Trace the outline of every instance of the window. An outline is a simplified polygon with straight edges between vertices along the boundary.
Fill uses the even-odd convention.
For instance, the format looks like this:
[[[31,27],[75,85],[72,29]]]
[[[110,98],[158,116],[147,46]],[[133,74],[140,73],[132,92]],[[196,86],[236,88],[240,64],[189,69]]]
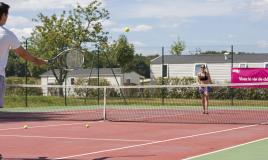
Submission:
[[[168,72],[167,68],[168,69],[167,65],[163,65],[163,69],[162,74],[163,77],[167,77],[169,75],[167,74]]]
[[[74,85],[75,83],[75,79],[73,78],[71,78],[71,85]]]
[[[246,63],[239,63],[239,68],[248,68],[248,64]]]
[[[264,68],[268,68],[268,62],[265,62],[264,64]]]
[[[131,82],[131,80],[130,79],[126,79],[126,83],[129,85]]]
[[[207,69],[207,64],[203,64],[205,63],[201,64],[203,63],[199,64],[195,64],[194,67],[194,76],[193,74],[194,77],[197,76],[198,72],[200,72],[200,67],[201,65],[205,65]]]

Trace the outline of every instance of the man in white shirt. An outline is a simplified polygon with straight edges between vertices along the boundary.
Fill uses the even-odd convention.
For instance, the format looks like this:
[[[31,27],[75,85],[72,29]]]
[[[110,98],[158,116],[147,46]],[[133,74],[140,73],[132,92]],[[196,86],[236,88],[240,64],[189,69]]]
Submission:
[[[6,23],[8,16],[9,5],[6,4],[2,2],[0,2],[0,108],[2,108],[4,104],[3,98],[4,100],[5,86],[5,69],[7,64],[9,52],[10,49],[15,51],[16,54],[24,59],[28,61],[30,61],[38,65],[48,64],[47,63],[47,62],[41,59],[35,57],[31,55],[21,46],[19,41],[15,34],[9,30],[4,27],[3,27]]]

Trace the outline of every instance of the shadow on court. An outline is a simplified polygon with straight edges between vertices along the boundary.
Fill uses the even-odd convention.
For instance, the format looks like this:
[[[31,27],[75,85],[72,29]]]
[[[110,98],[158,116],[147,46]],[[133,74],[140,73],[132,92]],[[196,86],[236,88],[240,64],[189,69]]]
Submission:
[[[6,158],[0,155],[0,160],[53,160],[48,158],[49,157],[44,157],[30,158]],[[76,159],[65,159],[68,160],[78,160]]]
[[[107,160],[119,158],[134,158],[132,159],[136,158],[149,157],[156,156],[154,155],[129,155],[125,156],[121,156],[109,157],[102,157],[91,159],[94,160]]]
[[[91,118],[89,113],[87,112],[79,113],[75,113],[51,112],[16,112],[0,111],[0,121],[1,123],[8,122],[14,122],[33,121],[76,121],[87,121],[92,120],[90,121],[102,120],[99,118],[98,120],[95,116]]]

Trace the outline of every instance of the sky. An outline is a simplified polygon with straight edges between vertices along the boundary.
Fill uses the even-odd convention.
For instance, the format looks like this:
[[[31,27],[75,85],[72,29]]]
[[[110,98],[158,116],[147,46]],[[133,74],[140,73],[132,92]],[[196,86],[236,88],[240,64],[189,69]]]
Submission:
[[[100,0],[103,7],[109,11],[110,15],[110,19],[104,22],[103,21],[104,29],[110,33],[110,41],[116,40],[122,34],[126,35],[130,43],[133,43],[137,52],[147,55],[161,53],[161,47],[164,46],[167,54],[169,53],[169,49],[171,44],[178,39],[182,40],[186,46],[184,54],[191,54],[197,51],[214,50],[225,50],[230,51],[231,45],[234,45],[234,51],[262,53],[268,53],[268,0]],[[9,17],[6,27],[13,31],[21,40],[23,36],[29,37],[33,27],[38,24],[31,20],[36,17],[41,11],[44,15],[59,14],[64,10],[70,10],[75,7],[77,3],[84,5],[90,4],[90,0],[1,0],[11,6]],[[129,26],[130,32],[124,34],[123,29]]]

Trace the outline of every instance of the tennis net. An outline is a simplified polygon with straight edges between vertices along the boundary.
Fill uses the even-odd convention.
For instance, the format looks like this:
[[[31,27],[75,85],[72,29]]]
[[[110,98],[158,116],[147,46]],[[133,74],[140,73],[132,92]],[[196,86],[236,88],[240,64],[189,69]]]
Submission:
[[[203,114],[203,110],[202,103],[199,91],[200,86],[196,85],[137,86],[117,86],[113,87],[109,86],[63,86],[51,85],[47,86],[35,85],[7,85],[6,90],[5,103],[5,107],[0,110],[0,120],[12,121],[25,120],[60,120],[81,121],[98,120],[121,121],[152,122],[166,122],[189,123],[210,123],[245,124],[268,123],[268,85],[263,83],[249,84],[233,84],[219,85],[215,84],[211,85],[212,90],[209,94],[209,114]]]

